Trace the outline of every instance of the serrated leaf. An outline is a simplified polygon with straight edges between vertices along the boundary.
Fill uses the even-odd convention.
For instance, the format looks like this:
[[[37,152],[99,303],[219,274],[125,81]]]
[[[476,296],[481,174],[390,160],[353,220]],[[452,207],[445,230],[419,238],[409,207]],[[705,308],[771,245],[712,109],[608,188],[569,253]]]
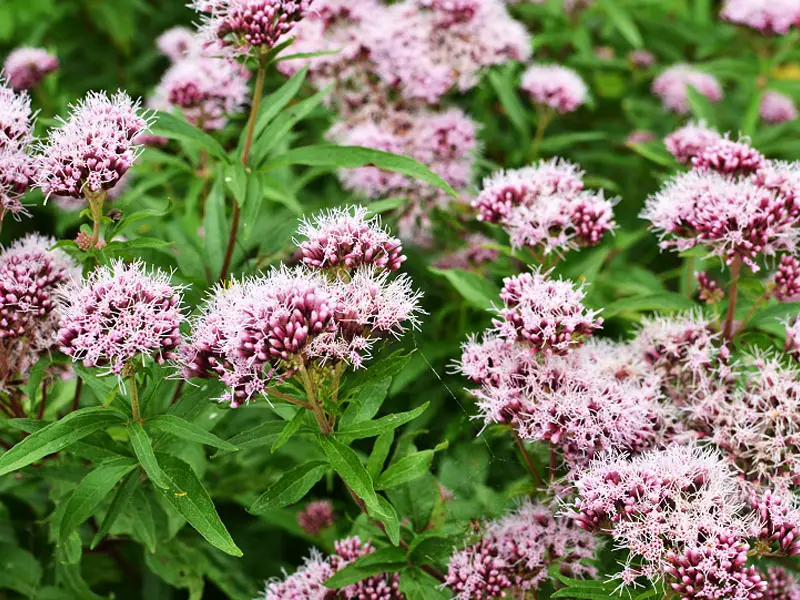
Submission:
[[[458,198],[458,193],[442,178],[420,163],[408,157],[363,147],[355,146],[316,145],[292,149],[281,155],[272,158],[261,169],[267,170],[283,166],[295,165],[318,166],[329,166],[343,168],[354,168],[370,166],[410,176],[439,188]]]
[[[240,450],[268,446],[272,445],[286,426],[286,422],[279,420],[269,420],[244,431],[230,438],[229,442]]]
[[[372,480],[354,451],[340,442],[328,436],[318,436],[319,444],[333,469],[337,472],[354,494],[364,501],[368,509],[375,509],[380,513],[377,496],[373,488]]]
[[[439,582],[431,576],[424,572],[418,569],[407,568],[401,572],[400,576],[399,589],[407,600],[448,600],[450,596],[447,591],[443,590]]]
[[[296,412],[294,416],[284,427],[273,444],[271,449],[271,453],[275,453],[280,448],[288,442],[291,438],[299,429],[302,425],[305,419],[306,413],[305,409],[301,409]]]
[[[749,329],[756,329],[767,324],[774,324],[800,315],[800,302],[784,302],[767,306],[755,312],[748,322],[746,328]]]
[[[160,454],[159,458],[162,465],[163,471],[169,482],[169,490],[159,489],[159,491],[173,508],[210,543],[224,552],[233,556],[242,556],[242,552],[236,545],[221,520],[207,491],[189,465],[177,458]]]
[[[302,500],[309,491],[322,477],[328,468],[328,463],[321,461],[311,461],[288,471],[254,502],[249,511],[256,514],[284,507]]]
[[[226,162],[229,160],[224,149],[220,143],[208,134],[184,120],[166,112],[159,112],[157,121],[151,128],[153,134],[159,136],[174,139],[193,142],[197,144],[203,149],[218,158]]]
[[[424,450],[404,457],[392,464],[380,475],[375,483],[375,489],[382,490],[398,486],[420,477],[429,471],[435,454],[433,450]]]
[[[139,486],[139,481],[140,473],[135,471],[126,476],[118,488],[101,525],[91,542],[90,549],[94,549],[97,544],[106,536],[117,519],[127,506],[134,493]]]
[[[305,65],[300,69],[277,90],[271,94],[263,98],[256,123],[254,133],[254,139],[258,139],[262,134],[264,130],[267,126],[277,115],[296,95],[305,80],[310,65]]]
[[[220,181],[215,181],[212,185],[205,202],[205,212],[203,220],[204,237],[203,242],[203,249],[207,265],[212,273],[217,273],[221,267],[223,258],[226,248],[229,229],[225,211],[225,196]]]
[[[351,440],[360,439],[377,436],[393,430],[413,420],[423,413],[429,407],[429,402],[425,402],[424,404],[410,411],[393,414],[374,420],[358,422],[354,424],[343,427],[336,433],[337,437],[343,440]]]
[[[392,430],[379,436],[374,443],[372,451],[368,459],[367,466],[367,470],[369,474],[373,479],[378,477],[389,454],[394,438],[394,431]]]
[[[60,523],[59,540],[63,540],[92,514],[103,499],[116,485],[121,479],[136,468],[137,464],[133,459],[122,457],[108,460],[99,465],[83,478],[69,498],[64,515]]]
[[[218,448],[222,450],[231,451],[235,451],[238,449],[234,445],[190,422],[173,415],[159,415],[147,420],[147,426],[182,439]]]
[[[153,451],[151,440],[139,422],[132,422],[127,425],[127,430],[133,450],[143,468],[154,485],[163,488],[168,488],[170,483],[160,467]]]
[[[0,476],[22,468],[50,454],[63,450],[83,438],[103,428],[124,422],[125,416],[120,412],[115,410],[97,407],[89,407],[71,413],[59,420],[34,433],[17,444],[0,457]]]

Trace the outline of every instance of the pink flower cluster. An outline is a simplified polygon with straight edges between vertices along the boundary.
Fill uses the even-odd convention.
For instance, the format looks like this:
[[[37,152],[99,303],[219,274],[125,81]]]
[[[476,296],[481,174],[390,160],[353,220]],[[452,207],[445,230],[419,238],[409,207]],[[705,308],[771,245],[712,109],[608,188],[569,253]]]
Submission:
[[[765,91],[762,97],[759,108],[759,114],[762,120],[768,123],[777,124],[795,120],[798,114],[797,107],[792,99],[778,92],[772,91]]]
[[[556,158],[548,161],[541,161],[532,166],[512,171],[500,171],[483,180],[482,190],[472,204],[479,212],[478,220],[500,224],[509,232],[512,246],[516,248],[524,247],[541,248],[546,254],[567,249],[595,245],[601,241],[604,235],[615,227],[613,216],[613,200],[606,199],[602,191],[597,192],[585,190],[582,179],[583,173],[578,166],[565,160]]]
[[[629,550],[629,561],[617,576],[625,586],[632,584],[641,576],[656,582],[665,574],[670,576],[668,582],[681,598],[688,600],[717,598],[758,599],[766,586],[753,567],[745,567],[751,522],[742,516],[745,507],[734,472],[717,453],[690,445],[673,445],[663,450],[653,450],[629,459],[615,453],[594,460],[588,471],[578,477],[575,483],[578,495],[572,506],[572,514],[578,524],[588,531],[608,531],[618,546]]]
[[[694,170],[675,177],[647,201],[641,216],[651,222],[652,228],[659,232],[662,247],[683,251],[702,245],[712,254],[721,257],[727,265],[740,260],[755,272],[761,268],[758,262],[761,257],[773,256],[782,251],[794,252],[797,242],[796,230],[800,209],[797,199],[800,180],[800,172],[796,164],[766,161],[762,155],[745,144],[724,139],[699,149],[692,159]]]
[[[724,96],[719,82],[714,76],[697,70],[686,64],[677,64],[668,68],[653,81],[652,92],[660,98],[665,109],[681,114],[689,113],[689,105],[687,88],[691,87],[713,103],[720,102]]]
[[[594,568],[580,561],[594,557],[595,541],[593,537],[575,526],[568,518],[557,516],[547,507],[527,501],[500,519],[485,524],[479,541],[456,552],[450,557],[445,583],[455,594],[455,600],[486,600],[493,598],[517,596],[538,588],[548,576],[548,567],[557,565],[562,573],[572,576],[591,576],[595,574]]]
[[[36,87],[47,74],[58,70],[59,62],[57,58],[42,48],[20,47],[11,52],[4,63],[3,70],[8,80],[9,85],[16,90],[28,90]]]
[[[772,295],[780,302],[793,302],[800,301],[800,260],[791,255],[783,255],[780,259],[777,270],[773,278],[773,287]]]
[[[333,510],[333,506],[331,502],[327,500],[321,500],[308,503],[303,510],[297,513],[297,523],[308,535],[315,536],[324,530],[332,526],[336,519],[336,515]]]
[[[346,362],[357,368],[367,359],[374,344],[384,338],[401,336],[409,326],[416,326],[420,293],[413,290],[410,279],[404,274],[390,278],[391,271],[402,263],[399,241],[388,236],[375,219],[367,218],[365,211],[356,208],[327,213],[301,226],[301,233],[309,237],[300,247],[307,265],[291,268],[279,267],[267,274],[216,289],[194,325],[191,341],[182,348],[181,359],[186,377],[219,377],[230,390],[221,398],[236,406],[260,394],[268,394],[268,386],[303,372],[311,364],[321,367]],[[334,256],[337,269],[328,269],[328,263]],[[357,240],[350,236],[355,232],[359,235]]]
[[[720,15],[724,20],[752,28],[764,34],[777,35],[786,35],[790,29],[800,24],[800,2],[796,0],[726,0]]]
[[[169,275],[157,270],[148,273],[143,263],[126,264],[117,260],[109,266],[98,267],[83,280],[63,289],[61,306],[62,318],[57,340],[64,353],[88,367],[102,366],[108,368],[109,372],[119,375],[130,361],[152,357],[159,363],[175,358],[177,349],[181,343],[180,326],[184,319],[181,313],[181,291],[171,285]]]
[[[706,126],[704,120],[697,123],[691,122],[666,136],[664,143],[668,151],[680,162],[684,164],[690,164],[693,158],[702,153],[705,149],[722,141],[723,137],[715,130]]]
[[[21,197],[33,181],[35,173],[35,168],[28,152],[31,141],[31,132],[33,121],[30,105],[30,99],[27,92],[16,93],[0,79],[0,223],[6,212],[16,215],[24,211],[21,201]]]
[[[167,111],[177,106],[183,113],[189,122],[202,129],[209,131],[223,129],[227,123],[229,115],[240,113],[248,95],[249,70],[234,61],[215,56],[212,48],[205,48],[201,40],[183,28],[175,28],[164,33],[157,42],[164,53],[174,62],[164,75],[148,104],[153,108]]]
[[[309,9],[310,0],[193,0],[189,5],[202,15],[202,23],[201,32],[209,44],[229,52],[234,56],[246,55],[259,56],[263,55],[275,46],[279,39],[291,31],[297,21],[303,18]]]
[[[46,143],[41,144],[36,159],[36,185],[48,196],[53,194],[78,198],[101,194],[115,187],[137,158],[141,148],[137,143],[136,137],[149,130],[149,117],[140,110],[139,102],[134,102],[125,92],[118,92],[110,97],[104,93],[90,92],[83,101],[73,106],[69,119],[61,122],[61,126],[50,130]]]
[[[754,536],[768,546],[771,553],[784,556],[797,556],[800,552],[800,508],[796,499],[792,493],[787,490],[781,490],[775,491],[768,489],[761,493],[753,491],[750,498],[750,505],[760,519],[753,530]]]
[[[56,241],[52,239],[32,234],[17,241],[0,254],[0,353],[0,391],[4,382],[25,371],[42,355],[58,347],[56,335],[60,318],[58,307],[57,289],[74,278],[79,277],[79,270],[62,250],[48,250]]]
[[[699,300],[707,304],[718,304],[725,296],[725,292],[721,287],[718,281],[714,280],[705,272],[695,272],[695,278],[697,283]]]
[[[324,582],[337,572],[360,558],[374,553],[375,549],[370,542],[363,542],[356,536],[335,542],[335,552],[328,557],[324,557],[316,551],[312,551],[311,555],[297,571],[281,580],[268,581],[262,600],[404,600],[404,595],[399,592],[399,578],[397,574],[385,574],[372,576],[337,590],[332,590],[325,587]]]
[[[795,319],[790,321],[786,325],[785,333],[786,339],[784,349],[784,351],[797,360],[800,360],[800,319]]]
[[[588,89],[584,81],[574,70],[558,65],[544,65],[536,64],[529,67],[522,76],[521,88],[530,96],[532,101],[537,105],[550,108],[561,114],[573,112],[586,103],[588,96]]]
[[[486,263],[492,263],[498,259],[499,255],[498,250],[487,246],[494,245],[495,241],[479,233],[467,235],[465,246],[455,251],[444,255],[433,264],[434,268],[445,269],[473,270]]]
[[[800,584],[794,576],[781,567],[770,567],[766,574],[767,588],[764,593],[763,600],[800,600]]]

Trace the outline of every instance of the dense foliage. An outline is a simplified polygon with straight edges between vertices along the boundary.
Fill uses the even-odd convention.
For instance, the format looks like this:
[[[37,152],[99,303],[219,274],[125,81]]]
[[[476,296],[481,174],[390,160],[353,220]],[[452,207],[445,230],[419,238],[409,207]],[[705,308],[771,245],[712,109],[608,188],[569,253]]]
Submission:
[[[0,465],[0,599],[225,598],[236,600],[454,600],[576,598],[795,600],[800,598],[800,319],[800,129],[795,102],[800,96],[800,0],[535,0],[196,0],[188,4],[150,0],[5,0],[0,6]]]

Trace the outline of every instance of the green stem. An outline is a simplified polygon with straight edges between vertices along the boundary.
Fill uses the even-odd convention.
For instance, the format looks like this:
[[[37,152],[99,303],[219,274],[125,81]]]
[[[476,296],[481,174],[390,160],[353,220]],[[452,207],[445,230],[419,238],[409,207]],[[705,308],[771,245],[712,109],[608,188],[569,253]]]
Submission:
[[[545,131],[548,126],[552,121],[555,115],[554,110],[550,107],[546,107],[537,109],[538,116],[535,135],[531,148],[531,157],[532,161],[536,161],[539,157],[541,143],[543,139]]]
[[[309,402],[311,410],[314,414],[320,428],[321,433],[325,435],[331,434],[333,430],[327,419],[323,409],[318,399],[313,382],[304,364],[302,364],[298,370],[300,374]]]
[[[100,239],[100,230],[103,214],[103,206],[106,195],[105,191],[97,195],[87,195],[87,199],[91,213],[91,216],[93,224],[93,231],[91,241],[91,247],[96,248]]]
[[[256,81],[241,159],[242,166],[247,170],[249,157],[252,145],[254,130],[263,93],[263,89],[266,70],[266,60],[262,57],[259,61]],[[237,239],[241,212],[238,200],[234,199],[231,225],[225,255],[218,279],[222,282],[227,277]]]
[[[139,403],[138,390],[136,383],[135,374],[131,374],[129,378],[130,391],[130,395],[133,418],[137,421],[141,423],[143,422],[140,413]]]
[[[536,470],[535,466],[521,439],[516,431],[512,430],[512,434],[515,442],[529,471],[531,474],[537,487],[544,488],[545,486],[544,482]]]
[[[738,281],[742,264],[742,260],[736,257],[731,265],[731,281],[728,288],[728,299],[729,299],[725,322],[723,328],[723,338],[728,341],[732,338],[736,304],[737,304],[738,288]]]

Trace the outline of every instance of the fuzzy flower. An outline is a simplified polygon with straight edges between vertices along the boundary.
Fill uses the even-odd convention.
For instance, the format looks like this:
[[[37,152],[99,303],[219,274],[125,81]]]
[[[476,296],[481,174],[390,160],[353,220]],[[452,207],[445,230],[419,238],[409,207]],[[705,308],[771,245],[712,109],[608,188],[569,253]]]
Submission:
[[[20,47],[11,52],[8,56],[4,64],[3,70],[8,79],[9,86],[17,90],[26,90],[36,87],[43,78],[48,74],[59,69],[59,62],[57,58],[42,48]]]
[[[769,548],[769,552],[786,556],[797,556],[800,552],[800,508],[793,494],[785,490],[772,490],[768,489],[761,493],[753,491],[749,500],[751,507],[760,518],[752,534]]]
[[[286,576],[283,580],[268,580],[263,600],[403,600],[404,596],[399,591],[399,578],[396,573],[372,576],[353,584],[346,586],[335,592],[324,586],[324,581],[343,568],[361,558],[375,552],[375,548],[368,542],[362,542],[357,536],[334,542],[335,553],[326,558],[314,549],[301,568],[291,575]]]
[[[392,271],[397,270],[406,258],[402,253],[402,245],[399,239],[391,237],[387,230],[382,226],[378,217],[369,217],[367,209],[359,206],[354,206],[318,214],[313,220],[304,220],[298,233],[307,239],[298,244],[302,252],[304,264],[313,269],[353,270],[362,265],[373,265],[377,268]]]
[[[771,294],[780,302],[793,302],[800,301],[800,261],[795,257],[789,254],[781,256],[777,270],[773,278],[774,288]]]
[[[80,272],[68,256],[60,250],[48,250],[55,243],[54,239],[32,234],[20,239],[0,253],[0,351],[4,355],[0,362],[0,390],[4,381],[28,369],[43,354],[57,348],[56,335],[60,318],[58,307],[57,289],[62,285],[79,276]]]
[[[110,97],[103,93],[90,92],[83,101],[72,107],[72,114],[67,121],[62,120],[60,127],[49,130],[47,142],[41,145],[36,160],[36,184],[48,196],[55,194],[79,198],[89,194],[95,195],[113,188],[136,160],[141,149],[134,140],[149,127],[148,116],[142,113],[138,101],[134,102],[126,93],[120,92]]]
[[[770,160],[754,175],[753,180],[757,186],[775,193],[786,201],[787,207],[795,217],[800,213],[800,162],[787,162]]]
[[[691,161],[694,168],[701,170],[712,170],[727,175],[749,175],[763,168],[766,164],[766,159],[762,154],[745,142],[734,142],[726,138],[702,149]]]
[[[763,600],[800,600],[800,585],[794,576],[781,567],[769,567],[766,574],[763,578],[767,581],[767,588],[764,593]]]
[[[725,296],[725,291],[720,287],[719,282],[713,279],[705,272],[695,272],[695,277],[698,288],[697,292],[700,300],[707,304],[718,304]]]
[[[584,81],[574,70],[557,65],[542,65],[536,64],[528,68],[522,76],[521,87],[531,98],[535,104],[549,107],[562,114],[573,112],[586,103],[588,96],[588,89]]]
[[[777,124],[789,121],[796,119],[798,114],[796,105],[791,98],[775,91],[766,91],[762,96],[759,109],[759,114],[762,120],[768,123]]]
[[[453,269],[470,270],[485,263],[491,263],[497,260],[500,253],[496,250],[487,246],[495,244],[495,241],[481,234],[477,233],[467,236],[465,246],[453,252],[448,253],[436,260],[433,266],[440,269]]]
[[[249,73],[242,65],[222,58],[198,55],[176,61],[164,75],[156,90],[155,95],[149,104],[155,108],[168,110],[175,106],[181,109],[190,123],[206,131],[221,130],[227,124],[229,116],[241,112],[247,98]]]
[[[796,360],[800,360],[800,318],[787,322],[785,333],[786,339],[784,349],[784,351],[793,356]]]
[[[180,325],[183,321],[180,290],[172,286],[168,275],[158,270],[148,272],[143,264],[139,262],[127,265],[119,260],[106,267],[98,267],[83,280],[62,291],[62,318],[58,341],[64,353],[88,367],[105,366],[111,372],[119,376],[128,362],[139,357],[152,356],[159,363],[175,358],[177,349],[181,343]]]
[[[652,91],[660,98],[665,109],[681,114],[689,113],[689,106],[687,90],[690,86],[713,103],[720,102],[724,96],[719,82],[714,76],[697,70],[686,64],[677,64],[668,68],[658,77],[653,82]]]
[[[202,45],[193,31],[185,27],[180,26],[176,26],[162,33],[156,40],[156,44],[160,52],[173,62],[177,62],[189,56],[202,51]]]
[[[800,18],[800,2],[796,0],[726,0],[720,15],[724,20],[749,27],[767,35],[786,35],[792,26],[796,26]]]
[[[656,141],[656,137],[654,133],[648,130],[633,130],[628,136],[625,141],[625,144],[632,146],[651,143]]]
[[[715,130],[707,127],[704,121],[692,122],[678,129],[665,137],[664,142],[667,149],[675,158],[679,162],[683,164],[689,164],[693,158],[702,153],[707,147],[712,146],[722,141],[723,137]]]
[[[549,278],[548,274],[537,270],[505,279],[500,295],[503,305],[493,322],[499,334],[510,341],[521,341],[529,345],[533,353],[566,354],[570,349],[578,346],[597,329],[601,327],[603,319],[597,316],[599,311],[587,309],[582,302],[585,296],[584,288],[567,280]]]
[[[485,179],[480,194],[471,204],[479,211],[478,220],[502,224],[508,231],[513,247],[541,247],[545,253],[584,246],[591,246],[599,243],[604,235],[615,227],[613,216],[613,200],[607,200],[601,192],[583,190],[582,172],[577,166],[567,161],[557,158],[550,161],[541,161],[533,166],[511,171],[500,171]]]
[[[314,536],[318,535],[321,531],[332,526],[336,519],[332,503],[327,500],[310,502],[303,510],[297,513],[297,524],[309,535]]]
[[[744,379],[745,385],[725,404],[720,404],[721,413],[715,424],[714,441],[729,454],[751,480],[773,485],[781,479],[796,484],[800,481],[800,424],[800,372],[794,367],[783,366],[777,357],[761,356],[752,358]]]
[[[309,10],[310,0],[192,0],[189,6],[202,15],[201,33],[209,42],[231,51],[232,55],[262,55],[275,46],[279,38],[291,31],[297,21],[301,20]]]
[[[628,55],[628,59],[631,64],[637,67],[644,69],[648,68],[654,65],[656,61],[655,56],[650,51],[642,49],[637,50],[632,50]]]
[[[761,268],[756,261],[763,256],[772,256],[783,250],[792,252],[796,245],[795,225],[797,208],[786,198],[750,180],[735,180],[712,171],[693,171],[675,177],[660,191],[648,199],[641,216],[651,222],[652,228],[659,232],[662,248],[673,248],[680,252],[696,246],[703,246],[730,265],[735,260],[741,260],[755,272]]]
[[[663,450],[653,450],[630,459],[613,453],[597,459],[575,482],[578,498],[573,505],[573,515],[579,525],[588,531],[608,531],[618,547],[629,550],[628,562],[617,576],[625,584],[631,584],[640,576],[656,582],[667,574],[668,582],[682,598],[758,598],[747,594],[752,590],[763,589],[760,580],[745,564],[748,547],[745,541],[750,530],[751,523],[742,517],[744,506],[737,480],[732,470],[717,453],[690,445],[672,445]],[[690,587],[693,580],[698,588]]]
[[[530,55],[530,37],[522,24],[511,18],[502,0],[472,0],[468,2],[432,2],[406,0],[389,7],[380,13],[380,17],[366,32],[366,46],[378,77],[407,99],[435,103],[454,86],[462,93],[477,85],[480,69],[511,60],[525,61]]]
[[[31,110],[29,94],[25,91],[18,93],[6,85],[4,80],[0,77],[0,149],[11,147],[16,148],[28,139],[33,125],[33,116]]]
[[[0,148],[0,221],[6,212],[17,215],[26,213],[21,201],[22,196],[34,180],[35,170],[32,159],[27,153],[24,146]]]
[[[548,576],[548,567],[557,564],[562,573],[573,577],[595,575],[594,569],[581,563],[582,559],[592,559],[596,545],[593,537],[577,528],[567,519],[553,515],[549,508],[527,502],[498,520],[486,523],[478,542],[454,553],[450,558],[445,583],[455,594],[455,600],[484,600],[492,598],[516,596],[537,588]]]

